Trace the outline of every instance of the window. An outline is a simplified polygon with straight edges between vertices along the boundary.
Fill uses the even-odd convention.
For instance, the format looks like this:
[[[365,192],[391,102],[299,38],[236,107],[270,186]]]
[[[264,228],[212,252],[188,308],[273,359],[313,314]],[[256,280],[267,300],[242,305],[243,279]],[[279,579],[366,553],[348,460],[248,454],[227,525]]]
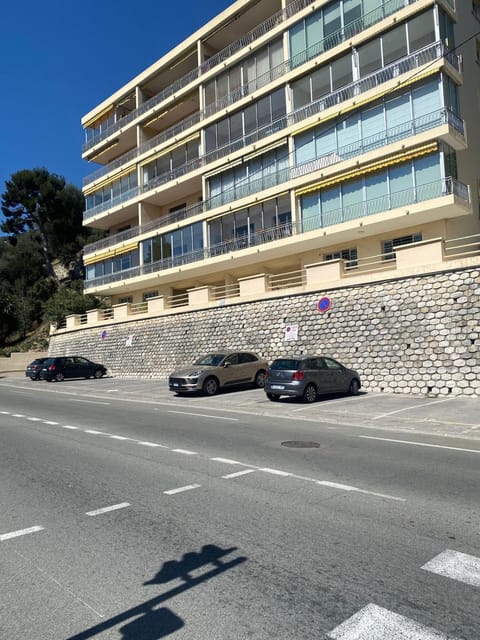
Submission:
[[[145,292],[142,297],[144,302],[151,298],[159,297],[157,296],[159,295],[158,291],[151,291],[149,292]]]
[[[119,300],[119,304],[122,304],[133,303],[133,296],[124,296],[126,297],[121,297]]]
[[[330,253],[324,255],[324,260],[327,261],[338,259],[344,260],[347,268],[353,268],[358,266],[358,258],[357,247],[345,249]]]
[[[422,241],[422,233],[417,233],[415,234],[409,235],[397,238],[391,240],[387,240],[382,242],[382,253],[384,254],[383,259],[386,260],[395,260],[395,248],[406,245]]]

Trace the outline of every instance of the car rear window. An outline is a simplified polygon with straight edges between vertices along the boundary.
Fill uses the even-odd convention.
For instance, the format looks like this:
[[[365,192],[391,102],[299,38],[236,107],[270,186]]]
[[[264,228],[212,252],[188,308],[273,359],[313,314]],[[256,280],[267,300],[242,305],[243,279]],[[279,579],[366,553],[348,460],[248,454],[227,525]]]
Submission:
[[[296,359],[277,359],[272,363],[271,368],[273,370],[297,370],[300,364],[300,360]]]

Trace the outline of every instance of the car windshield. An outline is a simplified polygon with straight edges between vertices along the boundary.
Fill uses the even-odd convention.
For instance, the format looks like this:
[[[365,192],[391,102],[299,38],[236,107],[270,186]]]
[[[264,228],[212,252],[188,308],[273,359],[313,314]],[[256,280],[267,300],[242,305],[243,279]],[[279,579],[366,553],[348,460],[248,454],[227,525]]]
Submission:
[[[277,359],[271,364],[271,369],[276,370],[296,370],[299,368],[300,362],[298,359]]]
[[[42,363],[46,366],[48,366],[54,363],[55,362],[55,358],[48,358]]]
[[[39,358],[32,361],[31,365],[36,365],[41,364],[47,359],[43,358]]]
[[[202,357],[194,362],[195,365],[212,366],[218,366],[222,361],[225,357],[225,354],[209,354]]]

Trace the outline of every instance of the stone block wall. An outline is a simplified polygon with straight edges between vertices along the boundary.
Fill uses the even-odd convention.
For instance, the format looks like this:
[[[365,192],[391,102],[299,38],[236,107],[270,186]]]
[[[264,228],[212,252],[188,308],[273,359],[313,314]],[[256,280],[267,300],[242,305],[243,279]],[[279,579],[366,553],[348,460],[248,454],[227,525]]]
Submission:
[[[438,395],[480,395],[480,268],[466,269],[296,295],[194,311],[59,334],[51,337],[49,355],[76,354],[104,363],[115,377],[163,378],[179,365],[190,363],[198,355],[221,348],[253,350],[270,361],[277,356],[299,353],[316,353],[329,355],[360,372],[365,390]],[[325,295],[331,300],[330,309],[324,313],[318,312],[317,303]],[[298,340],[286,340],[288,325],[298,325]]]

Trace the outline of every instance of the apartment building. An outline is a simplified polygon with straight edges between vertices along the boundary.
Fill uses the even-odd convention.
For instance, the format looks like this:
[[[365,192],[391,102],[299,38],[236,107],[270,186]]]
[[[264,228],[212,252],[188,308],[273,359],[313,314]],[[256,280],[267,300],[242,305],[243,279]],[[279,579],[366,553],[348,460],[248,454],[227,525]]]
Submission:
[[[480,81],[480,0],[238,0],[81,119],[86,134],[82,157],[98,166],[84,181],[85,206],[84,225],[107,231],[105,238],[85,247],[86,292],[109,298],[111,304],[140,303],[151,298],[184,296],[193,291],[235,290],[239,283],[258,274],[287,274],[317,263],[339,261],[344,269],[362,271],[362,260],[368,256],[392,262],[397,246],[437,239],[462,239],[479,233],[480,141],[479,137]]]

